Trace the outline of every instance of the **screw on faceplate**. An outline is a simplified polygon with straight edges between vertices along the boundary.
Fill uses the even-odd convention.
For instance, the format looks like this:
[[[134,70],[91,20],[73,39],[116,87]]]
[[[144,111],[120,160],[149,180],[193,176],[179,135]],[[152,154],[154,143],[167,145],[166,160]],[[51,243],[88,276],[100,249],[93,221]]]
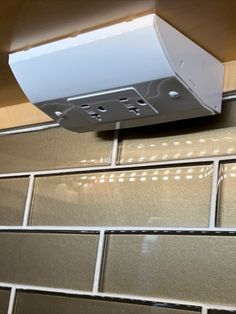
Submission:
[[[61,117],[63,113],[60,111],[55,111],[55,115],[58,117]]]
[[[171,91],[168,93],[171,98],[179,98],[180,96],[181,95],[177,92],[175,91]]]

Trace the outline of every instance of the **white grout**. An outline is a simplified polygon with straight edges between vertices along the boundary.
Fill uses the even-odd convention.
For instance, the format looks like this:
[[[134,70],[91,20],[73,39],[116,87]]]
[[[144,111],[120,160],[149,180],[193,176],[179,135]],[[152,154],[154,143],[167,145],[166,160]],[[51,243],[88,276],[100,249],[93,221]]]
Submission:
[[[218,184],[219,172],[219,161],[217,160],[216,159],[213,163],[213,171],[212,178],[211,197],[210,211],[209,220],[209,226],[210,228],[214,228],[216,223],[217,205]]]
[[[203,305],[201,312],[201,314],[208,314],[208,308],[204,306]]]
[[[182,164],[186,164],[203,163],[211,163],[216,161],[220,162],[221,161],[225,161],[232,160],[236,159],[236,155],[226,155],[222,156],[218,156],[193,158],[170,160],[152,162],[131,164],[126,164],[118,165],[115,167],[119,169],[126,168],[136,168],[143,167],[162,166],[170,166],[168,165],[178,166]]]
[[[16,290],[27,290],[38,291],[42,291],[56,293],[74,294],[77,295],[85,295],[94,296],[94,293],[93,293],[86,291],[76,290],[70,289],[54,288],[38,286],[27,285],[21,284],[17,284],[2,282],[0,282],[0,287],[7,288],[13,288]]]
[[[111,167],[115,167],[116,165],[118,153],[118,150],[119,146],[118,148],[119,142],[118,143],[119,132],[119,128],[120,124],[118,123],[116,126],[116,130],[114,132],[113,144],[112,149],[111,163]]]
[[[93,293],[98,293],[99,291],[100,278],[101,278],[102,265],[104,249],[105,238],[105,234],[104,230],[101,230],[100,232],[98,248],[97,253],[96,264],[94,276],[93,289]]]
[[[193,306],[205,307],[209,309],[211,308],[218,309],[232,310],[236,310],[236,307],[212,304],[203,303],[191,301],[181,300],[178,299],[162,298],[148,297],[131,295],[127,295],[111,293],[99,293],[98,295],[105,297],[109,297],[118,298],[135,300],[146,301],[150,301],[164,303],[168,303]]]
[[[232,100],[236,99],[236,94],[232,95],[227,95],[229,96],[226,95],[222,97],[223,102],[224,101],[228,100]]]
[[[186,164],[205,163],[211,163],[225,161],[236,160],[236,155],[229,155],[231,156],[209,157],[202,158],[182,159],[178,160],[162,161],[142,163],[131,164],[113,165],[97,166],[85,167],[67,168],[48,170],[34,171],[24,172],[10,173],[0,174],[0,178],[15,177],[27,176],[32,175],[36,176],[47,175],[70,173],[96,172],[98,171],[121,170],[127,170],[135,168],[140,168],[140,169],[148,167],[157,167],[174,166],[178,167],[178,166]]]
[[[48,124],[44,124],[28,127],[17,128],[9,129],[4,131],[0,131],[0,136],[10,135],[15,134],[26,133],[38,131],[44,130],[57,127],[60,125],[57,123],[50,123]]]
[[[72,168],[68,168],[49,170],[36,171],[26,172],[8,173],[4,174],[0,174],[0,178],[15,177],[20,177],[32,175],[36,176],[45,175],[63,174],[68,173],[68,174],[73,173],[89,172],[100,171],[108,170],[112,168],[115,168],[108,165],[107,166],[103,166],[87,167],[82,168],[80,167]]]
[[[31,203],[33,194],[34,182],[34,175],[31,174],[29,178],[29,184],[27,194],[25,206],[24,213],[23,221],[23,225],[25,228],[28,224],[30,212],[31,207]]]
[[[130,301],[128,300],[137,301],[147,301],[163,303],[167,303],[175,305],[185,305],[190,306],[203,307],[206,309],[220,309],[230,311],[235,311],[236,307],[228,306],[226,305],[212,304],[188,301],[184,300],[167,298],[150,297],[122,294],[110,293],[106,293],[100,292],[96,293],[87,291],[76,290],[70,289],[54,288],[38,286],[14,284],[10,283],[0,282],[0,287],[11,288],[15,290],[13,291],[20,290],[25,290],[46,292],[53,293],[61,293],[69,295],[88,296],[94,297],[113,298],[117,299],[118,302],[120,299]],[[13,301],[15,299],[12,297]],[[12,313],[7,313],[10,314]]]
[[[218,227],[211,228],[207,227],[203,228],[191,227],[141,227],[133,226],[135,227],[129,226],[105,226],[101,227],[97,226],[42,226],[0,226],[0,231],[18,231],[47,232],[60,232],[67,231],[72,233],[75,232],[97,232],[95,233],[104,232],[120,231],[123,232],[146,232],[150,231],[156,232],[163,231],[167,233],[170,232],[175,232],[181,234],[181,232],[187,232],[191,233],[198,232],[205,233],[210,232],[214,232],[219,234],[223,233],[236,234],[236,228],[226,228]]]
[[[11,290],[10,297],[9,301],[8,310],[7,314],[13,314],[15,301],[16,293],[16,287],[12,286],[11,285]]]

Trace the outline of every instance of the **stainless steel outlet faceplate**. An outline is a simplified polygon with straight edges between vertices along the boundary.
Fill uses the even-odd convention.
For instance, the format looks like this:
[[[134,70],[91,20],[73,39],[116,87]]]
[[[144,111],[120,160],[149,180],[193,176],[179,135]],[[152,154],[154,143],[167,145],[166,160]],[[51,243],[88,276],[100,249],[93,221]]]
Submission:
[[[123,86],[118,89],[108,90],[102,92],[84,95],[76,95],[72,97],[65,97],[65,98],[37,103],[36,106],[55,120],[62,126],[72,131],[79,132],[106,130],[113,129],[117,127],[124,128],[135,127],[178,120],[215,114],[208,108],[203,106],[193,95],[190,90],[183,85],[178,79],[173,77],[138,84],[134,86]]]
[[[97,93],[80,97],[76,97],[68,98],[67,101],[73,105],[75,105],[77,109],[84,118],[88,120],[88,123],[92,123],[96,124],[101,123],[106,123],[127,120],[138,119],[138,118],[154,116],[158,114],[157,110],[150,105],[147,100],[142,97],[134,88],[125,88],[106,92],[102,93]],[[62,114],[63,117],[63,111]]]

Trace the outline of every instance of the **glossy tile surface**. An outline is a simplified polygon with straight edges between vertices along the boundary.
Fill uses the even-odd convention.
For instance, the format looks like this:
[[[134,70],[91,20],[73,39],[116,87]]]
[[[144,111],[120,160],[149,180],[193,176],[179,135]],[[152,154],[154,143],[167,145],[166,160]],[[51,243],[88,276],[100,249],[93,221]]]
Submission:
[[[8,312],[8,307],[10,295],[10,291],[9,289],[1,288],[0,289],[0,314],[7,314]]]
[[[85,226],[89,225],[108,226],[197,226],[204,227],[208,226],[211,190],[212,166],[208,165],[202,166],[177,167],[157,169],[141,170],[69,175],[45,177],[40,177],[36,179],[30,223],[34,225],[76,225]]]
[[[223,227],[236,227],[236,192],[235,194],[236,188],[236,163],[231,163],[227,164],[222,164],[220,174],[220,182],[218,200],[218,226]]]
[[[108,132],[98,133],[74,133],[61,128],[53,128],[47,130],[3,136],[0,137],[0,173],[19,172],[24,171],[43,170],[59,168],[94,166],[109,164],[110,160],[112,144],[113,133]]]
[[[236,154],[236,100],[223,104],[222,114],[210,117],[181,121],[174,123],[159,125],[138,129],[122,130],[119,151],[119,163],[124,164],[138,163],[159,161],[185,159],[202,157],[228,155]]]
[[[103,284],[102,291],[123,294],[146,296],[184,300],[191,302],[204,302],[210,304],[220,304],[236,306],[235,292],[236,290],[236,238],[232,236],[170,235],[108,235],[107,252],[105,262]]]
[[[34,293],[20,292],[17,295],[17,299],[14,314],[28,314],[26,313],[35,314],[77,314],[81,313],[86,314],[136,314],[140,313],[145,314],[189,314],[200,313],[200,311],[194,311],[177,309],[173,309],[149,305],[133,304],[121,302],[105,301],[101,300],[89,299],[85,299],[74,296],[67,296],[59,295]]]
[[[0,235],[0,246],[1,250],[0,261],[0,277],[2,282],[14,283],[41,286],[64,288],[70,288],[80,290],[91,290],[92,288],[98,239],[97,235],[87,234],[83,234],[29,233],[2,233]]]
[[[21,225],[23,221],[23,217],[26,198],[28,186],[28,178],[11,178],[5,179],[0,179],[0,225]]]

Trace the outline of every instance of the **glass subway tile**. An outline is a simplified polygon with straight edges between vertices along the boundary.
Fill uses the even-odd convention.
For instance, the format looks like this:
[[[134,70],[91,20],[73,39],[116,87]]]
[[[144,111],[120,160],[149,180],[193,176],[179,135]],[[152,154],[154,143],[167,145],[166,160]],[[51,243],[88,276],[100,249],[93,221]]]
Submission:
[[[27,171],[46,170],[60,168],[80,167],[106,165],[110,163],[112,144],[113,132],[105,132],[95,133],[91,132],[85,133],[77,133],[71,132],[59,127],[49,129],[40,131],[1,136],[0,137],[0,173],[21,172]]]
[[[8,308],[10,296],[10,289],[0,288],[0,314],[7,314],[8,312]]]
[[[223,104],[222,112],[220,115],[163,124],[136,129],[120,130],[120,138],[118,164],[126,164],[161,161],[185,159],[214,156],[231,155],[236,154],[236,101],[231,101]]]
[[[200,310],[196,310],[173,308],[169,308],[156,304],[149,305],[129,303],[121,302],[112,301],[90,298],[82,298],[74,296],[70,296],[31,292],[17,292],[16,304],[14,314],[24,314],[28,313],[35,314],[76,314],[80,313],[87,314],[136,314],[140,313],[145,314],[194,314],[200,313]]]
[[[36,178],[30,221],[30,225],[69,225],[92,226],[190,226],[208,227],[212,173],[212,165],[202,165],[200,166],[192,166],[150,169],[144,169],[125,171],[91,173],[40,177]]]
[[[1,250],[0,259],[0,277],[2,282],[59,288],[65,288],[81,290],[92,290],[94,272],[95,268],[98,239],[98,235],[94,234],[41,233],[0,232],[0,246]]]
[[[236,286],[236,238],[232,236],[204,235],[158,235],[154,234],[138,235],[116,235],[107,235],[106,252],[103,273],[102,292],[110,293],[134,295],[153,297],[169,299],[175,299],[180,301],[197,302],[221,305],[236,306],[236,300],[235,296]]]
[[[219,227],[236,227],[236,195],[235,191],[236,187],[236,163],[229,163],[227,164],[222,164],[220,174],[220,181],[218,197],[218,216],[217,223]]]
[[[1,178],[0,181],[0,225],[21,225],[23,221],[24,210],[29,180],[27,176],[22,178]]]

